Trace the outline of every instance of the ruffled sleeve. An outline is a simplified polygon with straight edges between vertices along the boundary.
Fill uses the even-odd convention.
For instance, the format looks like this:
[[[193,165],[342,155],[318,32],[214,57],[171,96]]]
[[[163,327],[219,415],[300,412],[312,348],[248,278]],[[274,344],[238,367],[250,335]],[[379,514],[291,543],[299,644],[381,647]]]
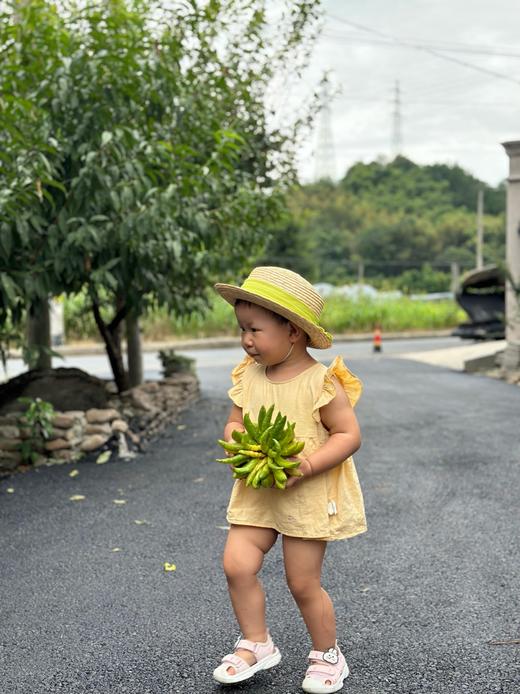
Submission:
[[[256,363],[254,359],[247,354],[242,361],[231,371],[231,378],[233,385],[228,391],[228,394],[233,403],[239,407],[243,407],[243,379],[245,371],[251,364]]]
[[[347,395],[352,406],[355,406],[362,392],[363,387],[360,379],[353,374],[345,365],[341,357],[337,356],[327,370],[324,377],[323,386],[322,390],[314,406],[313,412],[313,416],[316,421],[320,421],[319,409],[329,403],[336,396],[336,389],[333,377],[336,377]]]

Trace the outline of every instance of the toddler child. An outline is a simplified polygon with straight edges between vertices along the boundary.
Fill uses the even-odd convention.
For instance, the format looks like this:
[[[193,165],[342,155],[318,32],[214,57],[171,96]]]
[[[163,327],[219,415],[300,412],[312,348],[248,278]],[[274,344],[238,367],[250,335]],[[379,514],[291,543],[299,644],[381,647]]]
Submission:
[[[321,571],[327,542],[352,537],[366,530],[363,500],[352,456],[361,444],[360,430],[353,408],[361,393],[361,382],[346,368],[340,356],[327,368],[312,357],[307,348],[329,348],[333,338],[318,324],[324,302],[309,282],[291,270],[275,267],[256,267],[241,286],[215,284],[216,291],[234,307],[241,334],[241,344],[248,356],[232,371],[233,386],[229,391],[232,404],[223,439],[231,440],[232,430],[244,431],[243,416],[246,412],[256,422],[261,405],[287,416],[287,422],[296,422],[295,437],[306,444],[299,457],[301,477],[289,476],[285,489],[247,487],[244,480],[236,479],[226,514],[230,527],[224,553],[223,564],[232,604],[242,635],[231,654],[225,656],[213,674],[218,683],[231,684],[250,679],[256,672],[274,667],[282,658],[266,626],[264,592],[258,576],[265,555],[281,534],[286,580],[312,639],[309,663],[302,685],[303,691],[318,693],[335,692],[341,689],[349,669],[337,642],[334,610],[330,597],[321,586]]]

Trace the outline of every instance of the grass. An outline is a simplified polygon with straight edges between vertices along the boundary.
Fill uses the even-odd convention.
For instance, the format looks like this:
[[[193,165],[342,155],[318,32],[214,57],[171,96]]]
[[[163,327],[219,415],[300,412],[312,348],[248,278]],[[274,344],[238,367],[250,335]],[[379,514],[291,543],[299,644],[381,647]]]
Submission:
[[[447,329],[455,326],[467,318],[465,312],[452,300],[445,300],[432,302],[414,300],[404,297],[384,300],[362,299],[354,301],[339,297],[329,297],[326,301],[323,317],[323,325],[332,333],[366,332],[372,331],[376,323],[380,324],[383,331],[389,332],[402,330]]]
[[[431,302],[412,300],[405,297],[392,299],[376,300],[364,298],[355,301],[339,296],[333,296],[325,299],[325,307],[321,321],[324,327],[333,334],[340,334],[372,331],[376,323],[380,324],[383,331],[389,332],[405,330],[448,329],[454,327],[468,318],[465,313],[453,300],[446,300]],[[168,314],[164,309],[157,310],[143,317],[140,322],[144,339],[148,341],[165,341],[175,339],[239,335],[232,307],[219,297],[213,297],[210,310],[203,316],[195,314],[189,318],[181,319]],[[65,313],[66,333],[68,341],[87,340],[100,340],[91,314],[84,312],[81,301],[75,297],[65,301]]]
[[[166,340],[174,337],[179,338],[198,338],[228,335],[239,335],[233,308],[227,302],[217,297],[212,302],[211,308],[205,315],[195,314],[188,318],[180,318],[170,315],[163,309],[157,310],[141,319],[142,330],[145,338],[154,341]]]

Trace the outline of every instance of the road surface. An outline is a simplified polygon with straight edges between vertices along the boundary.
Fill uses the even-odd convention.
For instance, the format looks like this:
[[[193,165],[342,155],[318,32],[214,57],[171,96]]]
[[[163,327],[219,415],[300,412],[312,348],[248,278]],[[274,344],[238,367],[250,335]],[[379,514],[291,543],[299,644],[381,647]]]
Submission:
[[[268,622],[284,658],[279,666],[250,683],[222,690],[212,679],[210,673],[238,636],[219,561],[226,536],[225,512],[231,481],[227,470],[212,461],[218,453],[216,443],[229,407],[225,393],[235,352],[199,356],[203,396],[140,457],[98,465],[89,462],[39,469],[0,481],[0,664],[2,694],[123,694],[151,694],[239,692],[286,694],[299,693],[310,645],[302,621],[283,580],[280,542],[268,554],[262,574],[268,597]],[[364,380],[365,391],[357,410],[363,433],[363,446],[355,457],[365,497],[369,530],[364,536],[328,545],[324,582],[336,606],[339,641],[353,671],[343,689],[350,694],[518,694],[520,688],[519,654],[520,538],[520,388],[499,381],[392,357],[389,348],[380,357],[359,345],[349,345],[349,367]],[[164,561],[176,565],[176,571],[165,572]],[[75,493],[86,497],[81,501],[69,501]]]

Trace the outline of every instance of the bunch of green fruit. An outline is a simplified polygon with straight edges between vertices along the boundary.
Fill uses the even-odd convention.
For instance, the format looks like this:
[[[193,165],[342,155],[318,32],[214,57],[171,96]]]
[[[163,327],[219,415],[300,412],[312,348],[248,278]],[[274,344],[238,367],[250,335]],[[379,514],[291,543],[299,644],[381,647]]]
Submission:
[[[230,457],[218,459],[218,462],[232,465],[234,478],[245,479],[246,485],[254,488],[275,486],[280,489],[284,489],[289,476],[301,476],[302,474],[298,469],[301,461],[288,459],[302,451],[305,444],[294,437],[295,423],[288,423],[287,418],[279,412],[272,423],[274,404],[267,409],[263,406],[259,410],[258,422],[253,422],[248,413],[244,414],[243,420],[245,431],[241,432],[236,430],[232,432],[233,443],[219,439],[218,443],[227,451],[234,454]]]

